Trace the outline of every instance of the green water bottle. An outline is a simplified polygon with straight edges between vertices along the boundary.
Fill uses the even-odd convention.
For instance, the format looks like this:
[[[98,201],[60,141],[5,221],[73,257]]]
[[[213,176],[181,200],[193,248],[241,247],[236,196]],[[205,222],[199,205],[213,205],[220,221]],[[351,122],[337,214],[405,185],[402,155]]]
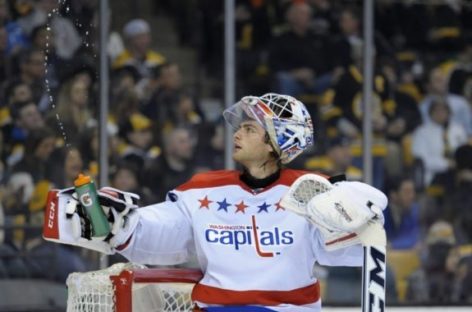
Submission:
[[[99,237],[106,236],[110,231],[110,227],[107,218],[104,213],[99,203],[96,188],[90,176],[79,174],[78,178],[74,182],[75,190],[78,196],[80,202],[85,209],[88,216],[91,222],[92,226],[92,237]]]

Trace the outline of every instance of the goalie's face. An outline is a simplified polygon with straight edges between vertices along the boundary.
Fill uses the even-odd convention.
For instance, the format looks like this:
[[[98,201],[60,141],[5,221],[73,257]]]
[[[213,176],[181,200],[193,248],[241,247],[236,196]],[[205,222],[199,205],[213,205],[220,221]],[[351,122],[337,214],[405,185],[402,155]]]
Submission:
[[[266,131],[259,123],[254,120],[242,121],[234,134],[233,139],[234,146],[233,159],[245,167],[249,168],[255,165],[259,166],[273,157],[269,154],[274,150],[266,139]]]

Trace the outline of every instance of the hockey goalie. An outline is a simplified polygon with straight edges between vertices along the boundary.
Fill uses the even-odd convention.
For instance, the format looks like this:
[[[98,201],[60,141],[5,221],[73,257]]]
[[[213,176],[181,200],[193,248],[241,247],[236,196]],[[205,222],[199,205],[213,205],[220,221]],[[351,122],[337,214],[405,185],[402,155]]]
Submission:
[[[384,301],[382,296],[385,265],[385,238],[382,213],[387,204],[386,196],[380,191],[364,183],[341,181],[335,183],[317,174],[284,168],[288,163],[313,144],[313,126],[309,113],[301,102],[290,96],[269,93],[262,96],[247,96],[223,112],[226,121],[234,127],[233,143],[234,147],[233,158],[240,166],[240,170],[223,170],[197,174],[187,182],[168,192],[166,201],[138,208],[138,196],[107,187],[100,189],[98,195],[100,204],[110,223],[110,233],[101,237],[95,237],[89,217],[77,200],[74,188],[50,191],[44,227],[44,239],[61,243],[75,245],[109,254],[119,253],[136,263],[166,265],[182,263],[195,256],[204,278],[192,290],[192,299],[198,311],[268,311],[313,312],[321,310],[320,285],[313,271],[314,263],[330,266],[366,266],[364,307],[374,310],[383,310]]]

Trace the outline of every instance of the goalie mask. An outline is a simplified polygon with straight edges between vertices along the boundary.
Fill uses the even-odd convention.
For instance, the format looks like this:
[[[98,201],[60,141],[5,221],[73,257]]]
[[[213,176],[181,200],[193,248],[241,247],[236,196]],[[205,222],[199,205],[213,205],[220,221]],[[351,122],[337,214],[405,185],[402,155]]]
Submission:
[[[255,120],[267,131],[272,145],[279,156],[281,163],[287,164],[304,151],[305,149],[313,144],[313,127],[310,115],[303,103],[290,96],[273,93],[268,93],[259,97],[255,96],[248,96],[244,97],[238,102],[225,110],[223,113],[225,119],[233,128],[238,129],[240,123],[248,119]]]

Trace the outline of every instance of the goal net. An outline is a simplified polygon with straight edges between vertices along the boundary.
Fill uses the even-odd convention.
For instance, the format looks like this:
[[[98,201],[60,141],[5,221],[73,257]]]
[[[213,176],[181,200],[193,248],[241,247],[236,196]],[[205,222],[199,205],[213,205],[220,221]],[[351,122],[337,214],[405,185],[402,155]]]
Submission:
[[[154,312],[187,311],[192,311],[193,306],[190,295],[194,284],[200,280],[203,274],[199,271],[192,269],[157,268],[147,268],[143,266],[129,263],[119,263],[102,270],[80,273],[71,273],[66,282],[68,290],[67,312],[139,312],[150,311]]]

